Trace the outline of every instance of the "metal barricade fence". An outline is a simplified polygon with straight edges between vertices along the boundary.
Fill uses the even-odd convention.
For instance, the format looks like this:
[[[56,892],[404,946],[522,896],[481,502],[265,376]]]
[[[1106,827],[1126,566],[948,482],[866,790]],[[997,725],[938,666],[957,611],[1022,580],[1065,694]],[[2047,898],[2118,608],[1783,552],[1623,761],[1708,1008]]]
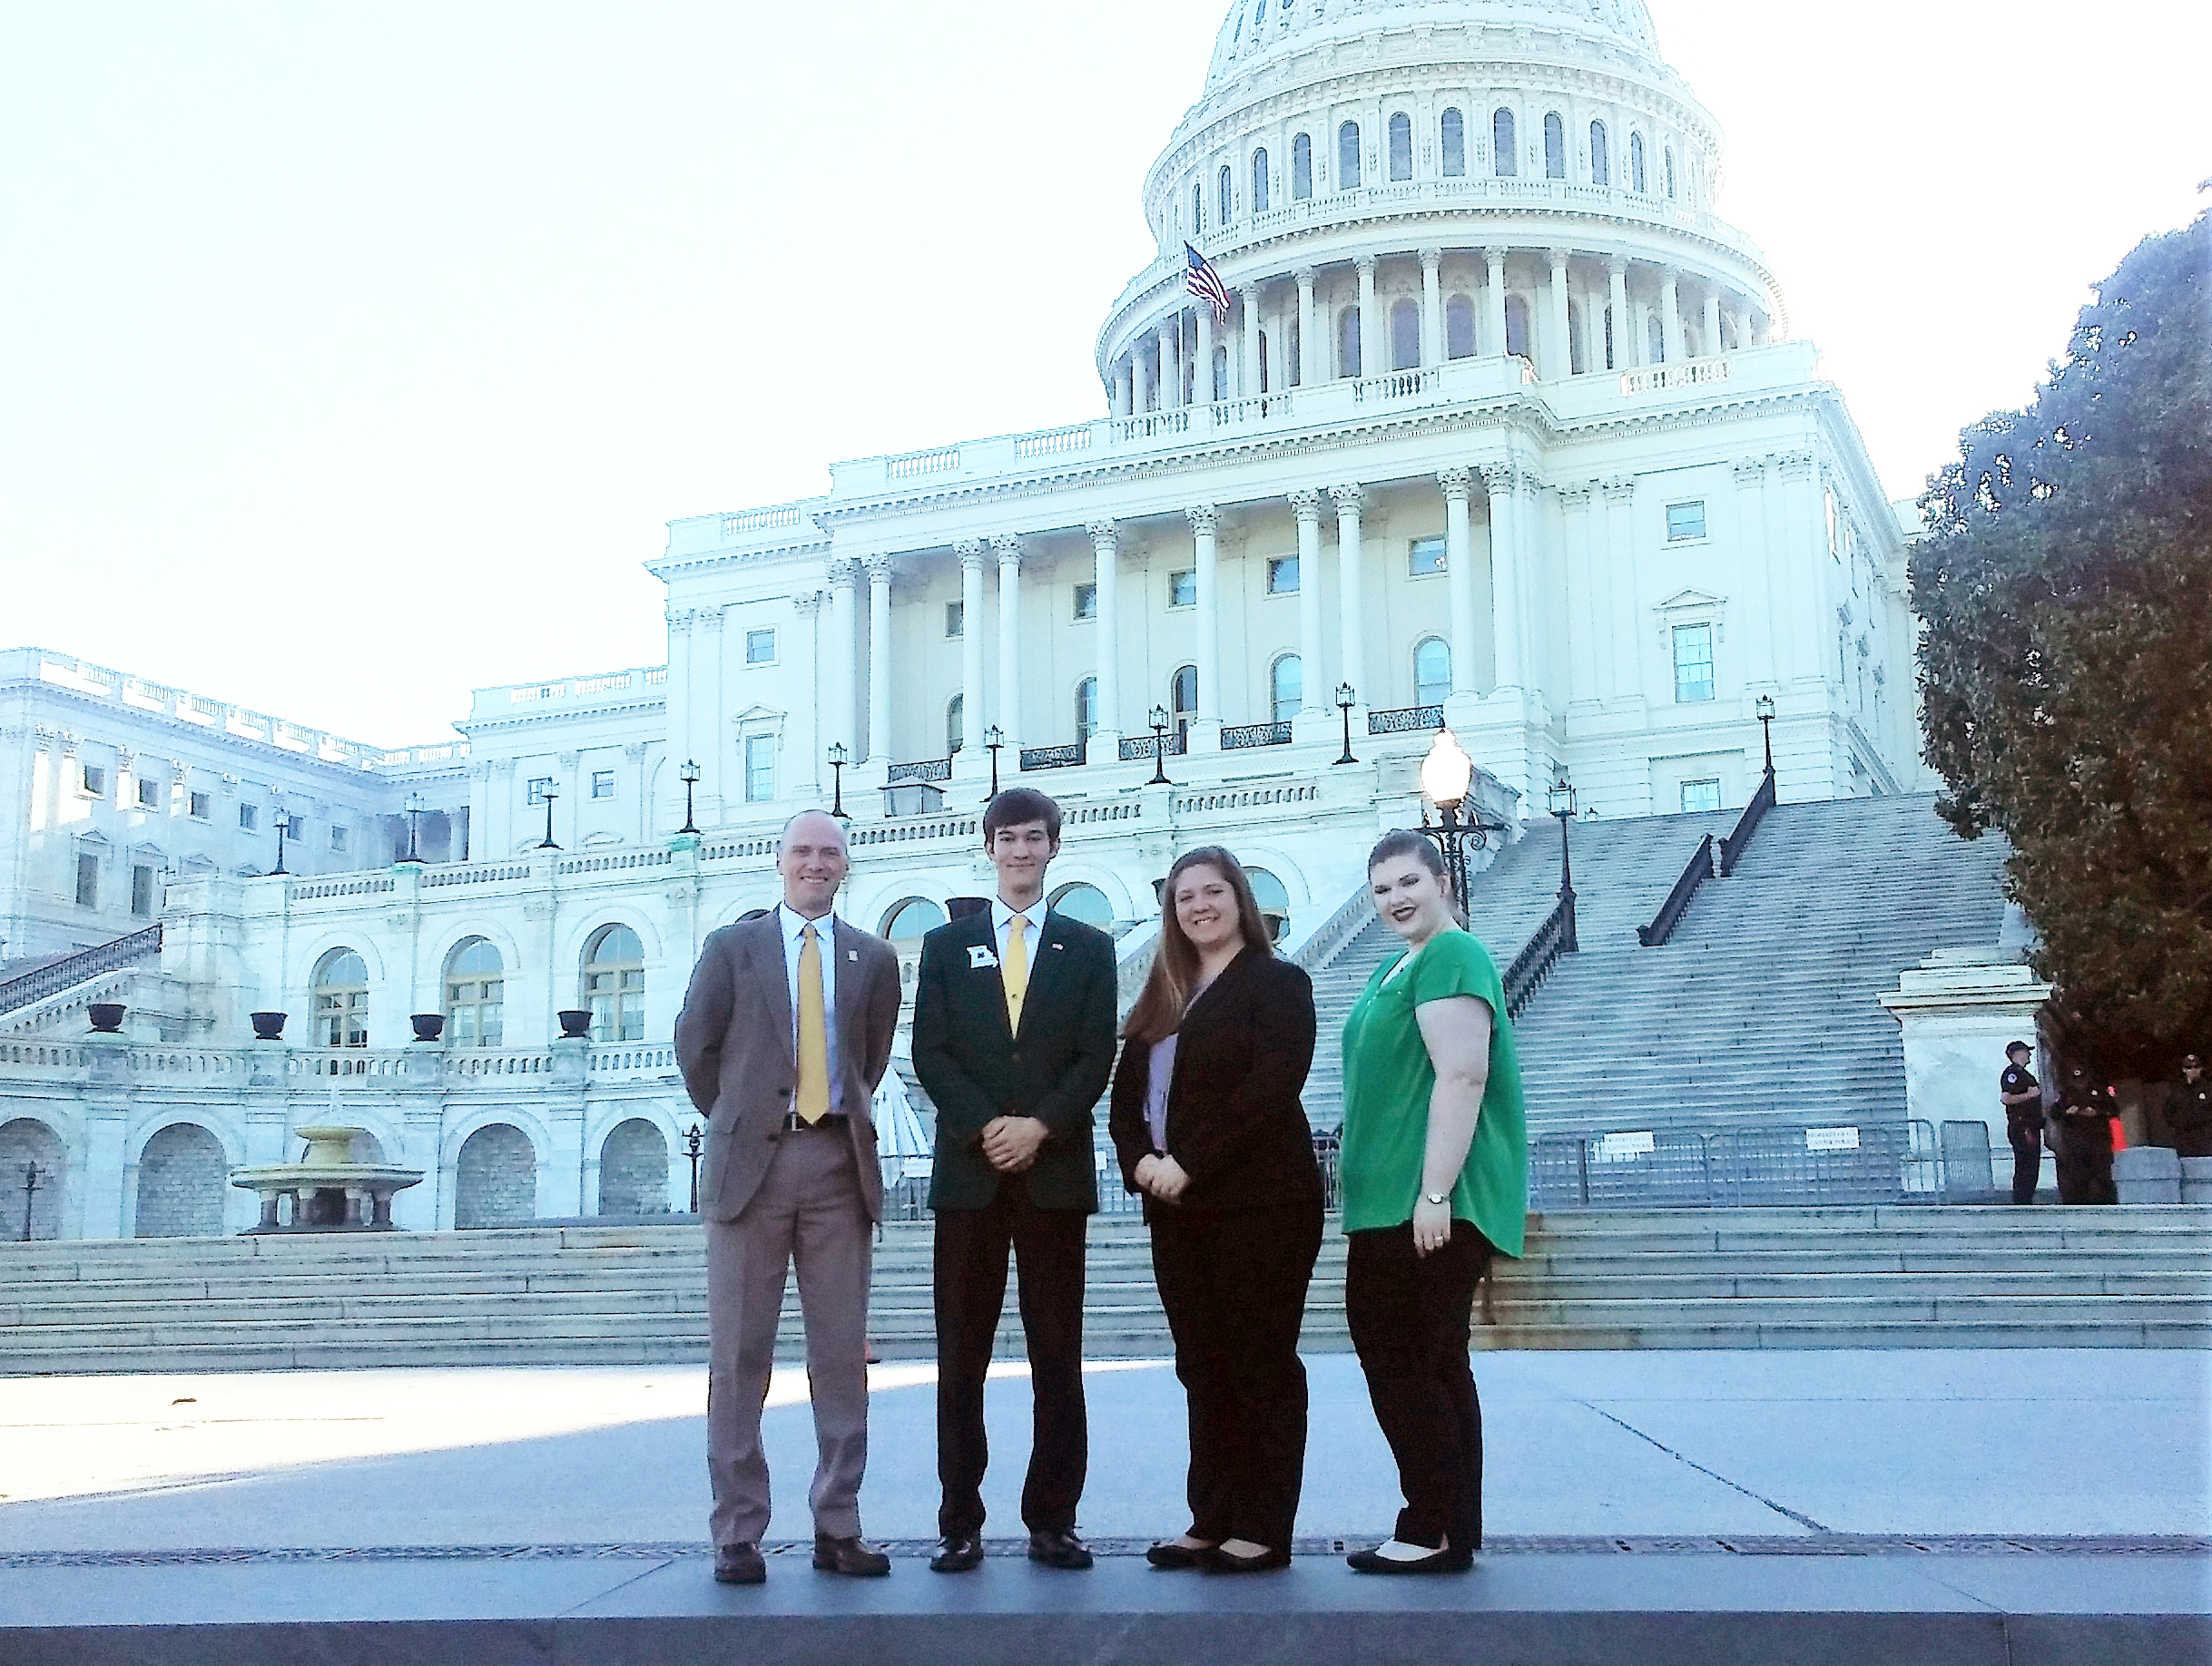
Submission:
[[[1942,1169],[1932,1128],[1922,1121],[1902,1122],[1710,1128],[1670,1127],[1588,1134],[1541,1136],[1530,1144],[1530,1205],[1538,1210],[1738,1207],[1758,1205],[1874,1204],[1942,1200]]]

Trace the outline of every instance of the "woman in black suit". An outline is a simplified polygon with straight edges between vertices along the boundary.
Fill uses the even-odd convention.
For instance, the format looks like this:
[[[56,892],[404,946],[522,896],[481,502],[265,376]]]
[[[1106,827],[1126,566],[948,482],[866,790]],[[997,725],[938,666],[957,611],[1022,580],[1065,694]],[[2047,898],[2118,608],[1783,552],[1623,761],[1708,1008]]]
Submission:
[[[1300,1095],[1312,1056],[1316,1024],[1311,983],[1303,970],[1277,958],[1244,871],[1229,851],[1212,846],[1183,855],[1165,881],[1160,945],[1145,990],[1126,1021],[1108,1123],[1128,1190],[1144,1195],[1156,1279],[1188,1404],[1190,1530],[1147,1553],[1155,1566],[1237,1573],[1287,1567],[1307,1436],[1307,1386],[1296,1343],[1322,1229],[1322,1187]]]

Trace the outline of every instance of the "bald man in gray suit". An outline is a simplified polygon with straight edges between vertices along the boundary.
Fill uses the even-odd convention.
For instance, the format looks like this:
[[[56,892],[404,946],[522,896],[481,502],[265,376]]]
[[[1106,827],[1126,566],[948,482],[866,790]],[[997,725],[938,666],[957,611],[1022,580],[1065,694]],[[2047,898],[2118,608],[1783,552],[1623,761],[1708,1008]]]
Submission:
[[[675,1028],[676,1051],[690,1099],[709,1120],[699,1193],[706,1233],[710,1355],[708,1437],[717,1581],[759,1584],[766,1573],[758,1547],[769,1521],[769,1477],[760,1431],[788,1269],[796,1266],[819,1455],[811,1494],[818,1570],[860,1576],[887,1574],[890,1559],[861,1541],[858,1504],[867,1450],[866,1330],[872,1229],[881,1211],[881,1187],[870,1102],[887,1067],[900,1000],[897,956],[890,945],[836,918],[831,905],[850,866],[842,827],[826,813],[808,810],[786,824],[777,857],[784,899],[777,909],[713,932],[705,941]]]

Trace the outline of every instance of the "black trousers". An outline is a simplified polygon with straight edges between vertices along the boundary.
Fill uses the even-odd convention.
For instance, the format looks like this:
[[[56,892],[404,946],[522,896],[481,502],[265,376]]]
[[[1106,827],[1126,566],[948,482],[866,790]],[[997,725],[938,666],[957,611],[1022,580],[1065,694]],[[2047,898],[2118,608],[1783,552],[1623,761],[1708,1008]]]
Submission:
[[[2071,1204],[2117,1204],[2117,1191],[2112,1174],[2114,1152],[2109,1130],[2093,1134],[2069,1122],[2060,1128],[2057,1156],[2058,1182],[2061,1202]]]
[[[980,1210],[939,1210],[934,1222],[933,1292],[938,1352],[937,1416],[941,1536],[978,1534],[986,1518],[980,1487],[988,1465],[984,1387],[1005,1297],[1010,1249],[1017,1270],[1018,1308],[1024,1328],[1033,1396],[1033,1446],[1021,1503],[1022,1520],[1031,1532],[1071,1532],[1086,1473],[1088,1435],[1081,1364],[1086,1213],[1040,1210],[1029,1201],[1025,1180],[1004,1181],[995,1201]]]
[[[1175,1344],[1176,1375],[1185,1389],[1189,1425],[1188,1497],[1192,1535],[1211,1542],[1238,1537],[1274,1549],[1288,1549],[1301,1489],[1308,1425],[1308,1385],[1297,1346],[1308,1288],[1322,1235],[1322,1205],[1316,1198],[1270,1209],[1187,1214],[1172,1206],[1153,1205],[1151,1236],[1155,1279]]]
[[[2011,1194],[2012,1203],[2023,1205],[2032,1203],[2039,1183],[2042,1147],[2040,1117],[2028,1118],[2007,1114],[2007,1135],[2013,1155]]]
[[[1379,1424],[1396,1462],[1406,1505],[1399,1514],[1393,1536],[1402,1543],[1470,1553],[1480,1544],[1482,1457],[1480,1412],[1468,1349],[1475,1289],[1495,1250],[1470,1223],[1454,1220],[1448,1243],[1423,1258],[1415,1254],[1411,1224],[1350,1234],[1344,1298],[1347,1321]]]

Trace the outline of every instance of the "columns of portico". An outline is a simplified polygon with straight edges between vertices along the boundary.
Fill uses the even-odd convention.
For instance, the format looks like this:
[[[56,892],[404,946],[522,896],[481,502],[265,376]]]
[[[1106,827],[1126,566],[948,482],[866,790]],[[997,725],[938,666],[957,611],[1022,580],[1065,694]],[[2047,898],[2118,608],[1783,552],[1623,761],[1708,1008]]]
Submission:
[[[1345,484],[1330,489],[1337,511],[1341,677],[1353,688],[1358,705],[1363,709],[1372,703],[1363,673],[1363,544],[1362,523],[1363,495],[1358,484]]]
[[[1483,251],[1486,266],[1486,277],[1484,289],[1485,338],[1482,348],[1489,357],[1503,356],[1507,351],[1507,335],[1504,278],[1505,251],[1501,249],[1487,248]]]
[[[1194,547],[1197,701],[1189,744],[1192,750],[1218,750],[1221,719],[1217,572],[1218,510],[1210,504],[1187,507],[1185,513],[1193,529]]]
[[[1628,339],[1631,330],[1627,300],[1625,260],[1616,256],[1608,261],[1609,296],[1612,344],[1608,368],[1618,370],[1640,360],[1640,355],[1632,347]]]
[[[1602,491],[1608,558],[1608,590],[1612,598],[1611,646],[1606,657],[1611,696],[1617,701],[1643,696],[1642,650],[1635,588],[1627,580],[1634,568],[1633,511],[1635,482],[1617,479],[1605,482]]]
[[[1196,334],[1193,378],[1192,403],[1202,407],[1210,406],[1216,397],[1214,377],[1214,358],[1215,319],[1213,306],[1202,302],[1195,309]]]
[[[1703,338],[1700,350],[1703,356],[1717,356],[1723,349],[1720,316],[1720,299],[1717,286],[1708,281],[1705,286],[1703,310]]]
[[[1548,250],[1550,284],[1549,301],[1549,353],[1547,372],[1548,379],[1563,379],[1573,374],[1568,279],[1568,253],[1563,248]]]
[[[823,744],[842,743],[856,759],[859,742],[856,718],[856,621],[855,594],[857,563],[848,557],[828,563],[826,576],[830,593],[827,694],[828,734]]]
[[[1018,536],[1000,534],[991,540],[997,556],[998,597],[998,694],[995,721],[1002,730],[1004,741],[1018,756],[1023,732],[1019,699],[1020,682],[1019,608],[1020,604],[1020,547]]]
[[[1354,262],[1358,281],[1359,312],[1360,376],[1363,377],[1382,374],[1387,368],[1387,356],[1379,345],[1383,338],[1376,314],[1375,278],[1376,261],[1372,256],[1361,256]]]
[[[1522,642],[1523,595],[1519,555],[1520,506],[1515,500],[1517,475],[1509,464],[1488,464],[1480,468],[1488,488],[1494,603],[1493,616],[1496,691],[1519,689],[1523,684]]]
[[[870,629],[867,761],[871,765],[890,763],[890,760],[891,710],[890,616],[891,564],[888,556],[877,555],[867,558],[865,564],[870,583]]]
[[[1174,314],[1160,325],[1156,332],[1159,350],[1159,384],[1155,405],[1161,410],[1179,408],[1182,403],[1182,377],[1177,348],[1179,317]]]
[[[984,678],[984,632],[983,543],[973,539],[961,541],[954,545],[960,563],[962,599],[962,710],[960,760],[964,765],[982,758],[981,731],[986,725]]]
[[[1086,528],[1094,546],[1096,614],[1098,727],[1092,738],[1101,749],[1092,755],[1092,761],[1116,761],[1121,733],[1118,692],[1117,586],[1118,549],[1117,528],[1112,520],[1091,521]]]
[[[1586,373],[1603,372],[1607,368],[1603,323],[1603,299],[1595,286],[1586,283],[1584,287],[1585,307],[1583,316],[1584,369]]]
[[[1289,495],[1296,523],[1299,567],[1299,603],[1302,719],[1326,719],[1327,711],[1322,701],[1322,619],[1320,578],[1320,539],[1321,494],[1315,490],[1302,490]]]
[[[1662,332],[1664,358],[1668,364],[1679,363],[1686,355],[1678,299],[1678,279],[1674,268],[1663,269],[1661,287]]]
[[[1298,290],[1299,348],[1299,384],[1310,387],[1320,379],[1315,369],[1314,295],[1316,274],[1314,268],[1299,268],[1294,274]]]
[[[1259,287],[1255,283],[1241,289],[1240,377],[1236,393],[1242,398],[1257,397],[1262,389],[1262,331]]]
[[[1437,477],[1446,504],[1446,570],[1450,609],[1451,682],[1450,694],[1454,702],[1477,696],[1475,641],[1477,618],[1470,523],[1471,471],[1461,466],[1440,471]]]
[[[1440,249],[1430,248],[1419,250],[1423,278],[1423,302],[1420,363],[1425,368],[1443,363],[1444,354],[1442,309],[1440,291]]]

